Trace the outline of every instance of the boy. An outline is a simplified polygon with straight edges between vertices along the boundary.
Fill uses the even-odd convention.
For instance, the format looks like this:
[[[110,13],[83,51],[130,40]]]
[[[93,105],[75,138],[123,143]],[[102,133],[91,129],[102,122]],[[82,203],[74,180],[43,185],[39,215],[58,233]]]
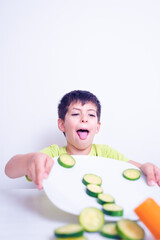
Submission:
[[[95,134],[99,133],[100,127],[100,122],[101,106],[99,101],[96,96],[89,92],[85,91],[76,90],[68,93],[62,98],[58,106],[58,113],[59,117],[58,122],[58,128],[62,131],[65,136],[67,142],[67,146],[59,149],[58,145],[53,145],[40,151],[40,152],[16,155],[10,159],[5,168],[5,172],[8,177],[15,178],[27,175],[29,179],[33,181],[38,187],[38,189],[42,189],[42,180],[47,177],[53,165],[53,157],[58,156],[63,153],[67,153],[71,155],[91,155],[126,161],[134,165],[140,169],[147,177],[147,181],[149,185],[154,185],[157,183],[160,187],[160,170],[158,167],[151,163],[140,164],[140,163],[125,158],[122,154],[106,145],[102,145],[92,144]]]

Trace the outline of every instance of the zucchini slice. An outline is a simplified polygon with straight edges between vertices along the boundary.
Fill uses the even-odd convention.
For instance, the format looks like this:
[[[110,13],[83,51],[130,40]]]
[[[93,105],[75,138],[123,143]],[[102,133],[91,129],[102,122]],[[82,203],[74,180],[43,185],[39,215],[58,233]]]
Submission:
[[[88,207],[90,208],[86,208],[82,210],[79,216],[79,221],[82,226],[85,230],[85,231],[90,232],[96,232],[100,230],[104,224],[104,215],[102,211],[98,209],[93,207]]]
[[[109,204],[110,203],[107,203],[103,205],[103,211],[106,215],[115,216],[123,216],[123,208],[120,206],[113,203]]]
[[[98,202],[103,205],[103,204],[108,203],[114,203],[115,201],[115,200],[112,196],[108,194],[101,193],[99,194],[98,195]]]
[[[141,171],[137,169],[127,169],[123,171],[123,175],[126,179],[131,180],[136,180],[140,178],[141,176]]]
[[[82,237],[76,237],[62,238],[56,238],[56,240],[65,240],[63,239],[68,240],[86,240],[88,239],[84,236],[80,236]]]
[[[112,238],[116,239],[114,238],[118,239],[120,238],[117,231],[116,227],[116,223],[110,222],[111,223],[107,223],[102,227],[101,231],[101,235],[108,238]]]
[[[84,231],[83,227],[79,224],[67,224],[69,225],[65,225],[60,227],[56,229],[55,229],[54,233],[56,237],[63,238],[75,237],[79,237],[83,235]]]
[[[82,181],[85,185],[92,184],[99,185],[100,187],[102,183],[102,179],[98,176],[94,174],[85,174],[83,177],[83,181]]]
[[[93,184],[88,184],[86,190],[86,191],[89,196],[95,197],[99,196],[97,195],[103,192],[103,191],[101,187],[97,185]]]
[[[27,181],[32,182],[32,180],[28,178],[28,175],[25,175],[25,179],[26,177]]]
[[[66,168],[70,168],[74,166],[76,162],[75,161],[75,160],[71,155],[67,154],[63,154],[61,155],[60,155],[58,159],[58,163],[62,166]]]
[[[119,235],[123,238],[127,240],[140,240],[144,239],[145,234],[143,229],[134,221],[126,219],[122,219],[118,221],[116,225],[117,231]]]

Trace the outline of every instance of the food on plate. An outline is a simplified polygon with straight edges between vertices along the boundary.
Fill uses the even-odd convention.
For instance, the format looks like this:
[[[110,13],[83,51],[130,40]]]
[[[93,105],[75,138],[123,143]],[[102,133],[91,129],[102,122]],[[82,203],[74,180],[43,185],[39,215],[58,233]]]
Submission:
[[[84,236],[84,232],[99,232],[103,237],[115,239],[138,240],[144,239],[145,234],[143,228],[134,221],[127,219],[122,218],[116,222],[109,222],[105,223],[104,214],[114,217],[122,217],[124,209],[120,205],[115,204],[115,200],[113,196],[109,194],[103,192],[102,186],[102,181],[101,177],[97,175],[92,173],[84,174],[82,182],[86,187],[86,193],[90,196],[97,198],[98,203],[102,204],[102,210],[94,207],[87,207],[83,209],[80,213],[79,218],[79,224],[75,223],[62,226],[56,229],[55,229],[54,233],[56,237],[56,240],[60,240],[64,239],[69,240],[86,240],[88,239]],[[74,166],[76,162],[74,158],[68,154],[62,154],[58,159],[58,163],[62,166],[66,168],[70,168]],[[126,179],[131,180],[135,180],[139,179],[141,175],[141,170],[130,168],[132,169],[127,169],[123,171],[123,175]]]
[[[67,154],[61,154],[58,159],[58,163],[63,167],[67,168],[71,168],[75,165],[76,161],[75,160],[71,155]]]
[[[115,201],[115,200],[112,196],[108,194],[101,193],[99,194],[98,195],[98,202],[103,205],[103,204],[108,203],[114,203]]]
[[[93,184],[101,186],[102,182],[102,179],[98,176],[94,174],[85,174],[83,177],[83,183],[86,184],[84,185]]]
[[[106,215],[115,216],[123,216],[123,208],[120,206],[116,204],[112,203],[111,204],[109,203],[105,203],[107,204],[103,204],[103,211]]]
[[[141,176],[141,171],[137,169],[134,169],[130,168],[132,169],[127,169],[123,171],[123,175],[126,179],[131,180],[136,180],[140,178]]]
[[[93,197],[97,197],[98,195],[99,194],[103,192],[103,190],[100,186],[93,184],[88,184],[86,188],[86,191],[88,195]]]

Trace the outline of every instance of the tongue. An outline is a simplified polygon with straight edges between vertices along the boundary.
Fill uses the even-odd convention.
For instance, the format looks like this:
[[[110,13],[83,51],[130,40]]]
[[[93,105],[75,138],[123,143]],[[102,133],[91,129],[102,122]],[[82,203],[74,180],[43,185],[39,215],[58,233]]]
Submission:
[[[83,131],[79,131],[77,132],[79,137],[81,140],[85,140],[87,138],[88,134],[88,132],[87,131],[81,132]]]

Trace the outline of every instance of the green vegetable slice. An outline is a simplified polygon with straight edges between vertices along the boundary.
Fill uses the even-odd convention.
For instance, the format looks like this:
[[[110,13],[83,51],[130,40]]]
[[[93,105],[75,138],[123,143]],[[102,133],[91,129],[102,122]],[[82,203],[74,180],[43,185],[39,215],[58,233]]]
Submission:
[[[84,236],[80,236],[82,237],[76,237],[62,238],[56,238],[56,240],[65,240],[63,239],[68,240],[86,240],[88,239]]]
[[[94,174],[85,174],[83,177],[83,182],[85,185],[92,184],[99,185],[99,187],[102,183],[102,179],[98,176]]]
[[[108,194],[101,193],[99,194],[98,195],[98,202],[103,205],[103,204],[108,203],[114,203],[115,201],[115,200],[112,196]]]
[[[79,224],[67,224],[69,225],[65,225],[60,227],[56,229],[55,230],[54,232],[56,237],[63,238],[75,237],[79,237],[83,235],[84,231],[83,227]]]
[[[114,238],[118,239],[120,238],[117,231],[116,227],[116,223],[114,223],[110,222],[112,223],[107,223],[102,227],[101,231],[101,235],[103,235],[105,237],[110,238]]]
[[[32,182],[32,180],[27,177],[29,176],[25,175],[25,179],[26,177],[27,181]]]
[[[123,175],[126,179],[131,180],[135,180],[139,179],[141,175],[141,171],[137,169],[127,169],[123,171]]]
[[[103,192],[102,188],[100,186],[93,184],[88,184],[87,187],[86,191],[88,195],[89,195],[93,197],[97,197],[98,195],[99,194]]]
[[[118,234],[123,238],[127,240],[140,240],[144,239],[145,234],[143,229],[134,221],[126,219],[122,219],[117,222],[116,227]]]
[[[66,168],[70,168],[74,166],[76,162],[75,161],[75,160],[71,155],[67,154],[63,154],[61,155],[60,155],[58,159],[58,163],[62,166]]]
[[[98,209],[93,207],[91,207],[83,209],[79,216],[79,221],[82,226],[85,230],[85,231],[92,232],[96,232],[100,230],[104,224],[104,215],[102,211]]]
[[[120,206],[113,203],[114,204],[109,204],[107,203],[103,205],[103,211],[106,215],[115,216],[123,216],[123,208]]]

